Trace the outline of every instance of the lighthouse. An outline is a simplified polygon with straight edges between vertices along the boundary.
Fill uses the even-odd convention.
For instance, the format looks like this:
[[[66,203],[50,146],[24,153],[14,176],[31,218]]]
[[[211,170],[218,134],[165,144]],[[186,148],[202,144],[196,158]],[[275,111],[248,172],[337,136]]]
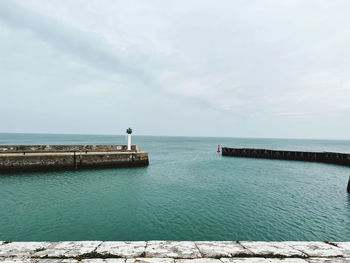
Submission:
[[[128,135],[128,143],[127,150],[130,151],[131,149],[131,139],[132,129],[130,128],[129,127],[126,131],[126,132]]]

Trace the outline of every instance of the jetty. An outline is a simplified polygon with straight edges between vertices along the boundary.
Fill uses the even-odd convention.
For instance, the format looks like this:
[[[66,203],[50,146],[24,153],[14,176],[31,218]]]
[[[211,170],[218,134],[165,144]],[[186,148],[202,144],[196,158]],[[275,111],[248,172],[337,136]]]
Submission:
[[[45,145],[0,145],[0,173],[4,173],[22,171],[35,171],[58,170],[96,168],[106,168],[127,167],[146,166],[149,164],[148,153],[141,151],[139,146],[133,145],[130,146],[126,145]]]
[[[260,149],[248,148],[238,148],[222,147],[222,156],[244,157],[249,158],[258,158],[271,159],[301,161],[316,162],[334,164],[346,166],[350,166],[350,153],[322,152],[309,152],[299,151],[277,150]]]
[[[275,263],[281,262],[289,263],[344,262],[350,262],[350,242],[288,242],[290,241],[280,242],[224,241],[135,241],[131,242],[113,241],[85,241],[41,242],[12,242],[0,241],[0,262],[16,262],[39,263],[57,262],[66,263],[98,263],[102,262],[117,263],[239,263],[248,262]]]

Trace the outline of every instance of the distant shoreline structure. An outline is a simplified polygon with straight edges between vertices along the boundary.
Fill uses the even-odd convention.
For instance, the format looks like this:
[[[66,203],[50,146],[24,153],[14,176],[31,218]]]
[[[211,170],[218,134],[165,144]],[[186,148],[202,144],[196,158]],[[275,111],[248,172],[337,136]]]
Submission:
[[[309,152],[301,151],[279,150],[260,149],[250,148],[238,148],[222,147],[222,155],[225,156],[241,157],[252,158],[275,159],[282,160],[293,160],[298,161],[317,162],[324,163],[341,165],[346,166],[350,166],[350,154],[346,153],[326,152]]]

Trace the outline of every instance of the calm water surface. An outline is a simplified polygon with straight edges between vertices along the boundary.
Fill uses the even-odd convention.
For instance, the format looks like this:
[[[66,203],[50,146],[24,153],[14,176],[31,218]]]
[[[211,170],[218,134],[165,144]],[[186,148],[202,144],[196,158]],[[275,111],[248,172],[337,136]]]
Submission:
[[[299,140],[219,138],[169,137],[153,137],[133,136],[133,143],[140,145],[141,149],[149,152],[150,166],[143,168],[69,171],[42,173],[27,173],[12,175],[0,175],[0,240],[22,241],[95,240],[271,240],[325,240],[350,241],[350,195],[346,193],[346,186],[350,172],[350,168],[327,164],[271,160],[223,157],[215,152],[218,144],[235,147],[255,147],[272,149],[350,152],[350,141]],[[120,136],[4,134],[0,134],[0,144],[125,144],[126,137]]]

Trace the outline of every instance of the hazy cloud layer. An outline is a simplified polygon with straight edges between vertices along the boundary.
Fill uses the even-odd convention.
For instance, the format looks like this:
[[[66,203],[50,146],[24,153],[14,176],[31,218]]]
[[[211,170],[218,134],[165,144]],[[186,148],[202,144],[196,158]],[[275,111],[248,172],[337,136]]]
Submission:
[[[348,131],[350,127],[350,18],[348,14],[350,2],[337,0],[281,1],[277,0],[259,1],[224,1],[116,1],[112,0],[86,1],[46,1],[42,0],[10,1],[0,1],[0,83],[1,99],[0,110],[1,132],[97,133],[120,134],[129,126],[134,127],[138,134],[208,136],[296,137],[317,138],[350,138]]]

